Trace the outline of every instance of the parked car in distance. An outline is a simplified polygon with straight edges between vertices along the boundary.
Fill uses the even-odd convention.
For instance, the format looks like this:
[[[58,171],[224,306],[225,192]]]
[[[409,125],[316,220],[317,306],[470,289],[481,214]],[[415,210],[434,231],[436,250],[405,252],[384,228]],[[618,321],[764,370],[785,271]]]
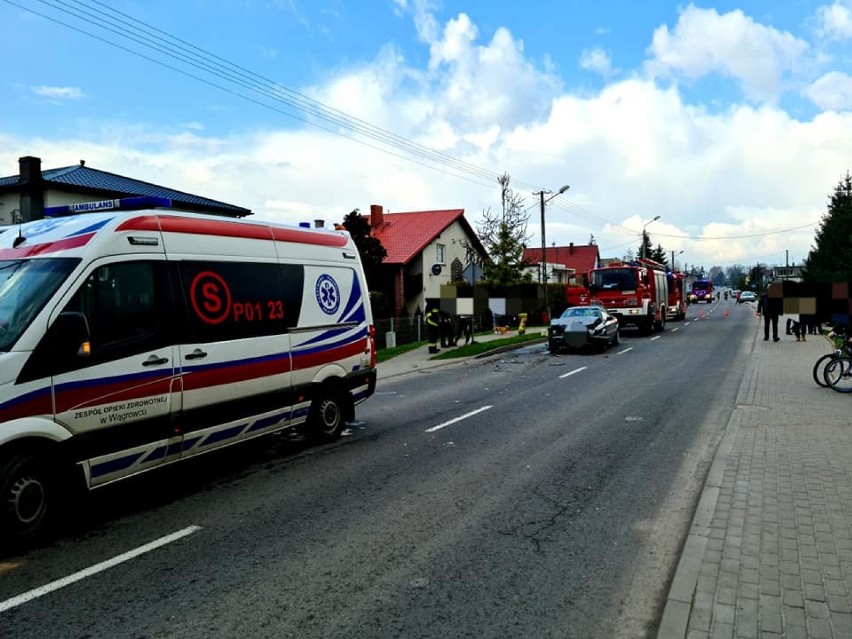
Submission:
[[[745,291],[740,294],[739,303],[748,302],[752,302],[756,301],[756,294],[751,291]]]
[[[619,324],[617,318],[600,306],[580,306],[567,308],[560,317],[552,320],[548,331],[548,346],[551,354],[555,354],[564,349],[579,349],[591,347],[600,352],[605,351],[610,344],[617,345],[620,340]]]

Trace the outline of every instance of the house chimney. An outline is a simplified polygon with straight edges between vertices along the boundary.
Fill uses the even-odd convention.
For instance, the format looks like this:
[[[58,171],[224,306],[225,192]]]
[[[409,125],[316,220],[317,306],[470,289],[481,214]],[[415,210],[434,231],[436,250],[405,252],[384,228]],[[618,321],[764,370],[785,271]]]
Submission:
[[[19,182],[23,184],[28,184],[41,182],[42,178],[41,167],[41,162],[40,158],[29,156],[19,158]]]
[[[370,206],[370,227],[376,227],[380,226],[383,222],[383,206],[374,204]]]
[[[569,254],[573,255],[574,251],[574,244],[575,243],[571,242],[569,244]]]
[[[19,183],[21,187],[20,200],[20,211],[22,221],[27,222],[44,218],[44,182],[41,167],[41,162],[40,158],[29,156],[19,157]]]
[[[316,219],[315,221],[314,219],[314,226],[319,229],[324,227],[324,220],[320,219]]]

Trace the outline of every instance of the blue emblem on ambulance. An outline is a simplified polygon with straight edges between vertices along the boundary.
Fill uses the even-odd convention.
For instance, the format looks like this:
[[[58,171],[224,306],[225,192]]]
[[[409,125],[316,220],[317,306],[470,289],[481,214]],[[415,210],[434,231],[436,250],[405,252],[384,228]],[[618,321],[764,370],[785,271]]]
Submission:
[[[340,290],[336,281],[330,275],[324,274],[318,278],[316,285],[316,299],[321,309],[327,314],[332,315],[336,313],[340,305]]]

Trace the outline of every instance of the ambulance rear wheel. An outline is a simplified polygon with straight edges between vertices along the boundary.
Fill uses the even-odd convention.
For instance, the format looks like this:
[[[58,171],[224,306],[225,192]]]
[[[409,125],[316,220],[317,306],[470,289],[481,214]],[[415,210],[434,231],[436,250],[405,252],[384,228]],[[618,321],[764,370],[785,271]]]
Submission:
[[[55,485],[46,465],[40,458],[30,454],[15,454],[0,460],[0,539],[11,541],[23,541],[34,537],[44,530],[54,507],[53,502]]]
[[[319,443],[333,441],[339,438],[347,419],[348,409],[343,394],[333,387],[325,387],[320,390],[319,394],[312,402],[309,415],[306,434],[308,438]]]

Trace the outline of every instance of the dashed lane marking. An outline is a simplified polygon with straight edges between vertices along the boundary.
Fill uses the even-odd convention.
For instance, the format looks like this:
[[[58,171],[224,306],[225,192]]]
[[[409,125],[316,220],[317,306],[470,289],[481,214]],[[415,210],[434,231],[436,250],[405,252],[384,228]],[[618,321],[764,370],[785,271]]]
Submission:
[[[484,406],[460,416],[438,425],[432,427],[425,430],[426,433],[434,432],[455,423],[489,409],[493,407],[489,405],[488,406]]]
[[[4,612],[81,580],[106,570],[201,530],[200,526],[193,525],[183,529],[90,567],[44,585],[7,600],[0,602],[0,612]]]
[[[566,373],[559,376],[560,379],[565,378],[580,372],[587,369],[587,368],[588,367],[585,366],[581,367]]]
[[[657,335],[657,336],[652,337],[650,341],[654,341],[655,340],[660,339],[661,336]]]
[[[629,347],[617,353],[619,355],[624,354],[628,352],[633,350],[633,347]]]

